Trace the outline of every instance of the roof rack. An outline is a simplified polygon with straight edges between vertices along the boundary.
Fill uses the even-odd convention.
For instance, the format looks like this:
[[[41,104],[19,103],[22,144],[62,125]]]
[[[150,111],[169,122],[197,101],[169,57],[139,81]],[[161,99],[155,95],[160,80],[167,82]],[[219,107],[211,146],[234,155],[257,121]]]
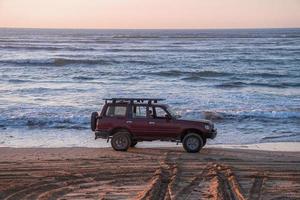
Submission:
[[[162,101],[166,99],[160,98],[103,98],[103,101],[104,99],[106,104],[108,100],[109,101],[112,101],[113,103],[120,102],[128,102],[133,103],[135,102],[140,103],[144,103],[146,101],[149,103],[147,104],[156,103],[159,101]]]

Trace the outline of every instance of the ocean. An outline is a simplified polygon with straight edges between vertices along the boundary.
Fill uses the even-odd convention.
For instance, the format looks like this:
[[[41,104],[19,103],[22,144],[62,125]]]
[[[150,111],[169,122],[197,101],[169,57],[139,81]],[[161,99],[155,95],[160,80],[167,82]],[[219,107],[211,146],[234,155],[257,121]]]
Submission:
[[[300,29],[260,29],[218,30],[83,30],[39,29],[15,29],[1,28],[0,33],[0,146],[11,147],[37,147],[76,146],[95,147],[104,145],[105,141],[94,141],[93,134],[89,127],[91,112],[100,110],[103,104],[102,97],[155,97],[166,98],[166,102],[185,119],[211,119],[218,129],[218,137],[208,144],[246,144],[255,143],[300,141]]]

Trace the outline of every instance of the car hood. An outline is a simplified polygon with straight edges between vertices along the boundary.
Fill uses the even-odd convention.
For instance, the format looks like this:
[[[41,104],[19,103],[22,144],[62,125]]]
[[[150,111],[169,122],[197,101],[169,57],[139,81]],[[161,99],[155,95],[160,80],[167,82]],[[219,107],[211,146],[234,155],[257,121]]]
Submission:
[[[191,123],[202,123],[212,125],[212,122],[208,120],[202,119],[196,120],[182,119],[178,119],[176,120],[180,122]]]

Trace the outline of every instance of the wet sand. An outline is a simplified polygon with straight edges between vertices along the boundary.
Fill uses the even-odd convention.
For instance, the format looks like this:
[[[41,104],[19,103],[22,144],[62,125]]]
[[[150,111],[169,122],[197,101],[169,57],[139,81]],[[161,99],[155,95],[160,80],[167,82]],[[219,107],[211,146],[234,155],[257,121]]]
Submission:
[[[132,148],[127,152],[116,152],[109,148],[29,148],[25,149],[17,148],[0,148],[0,199],[10,200],[15,199],[64,199],[68,200],[79,199],[207,199],[300,199],[300,152],[274,152],[250,150],[207,148],[196,154],[185,153],[182,148]]]

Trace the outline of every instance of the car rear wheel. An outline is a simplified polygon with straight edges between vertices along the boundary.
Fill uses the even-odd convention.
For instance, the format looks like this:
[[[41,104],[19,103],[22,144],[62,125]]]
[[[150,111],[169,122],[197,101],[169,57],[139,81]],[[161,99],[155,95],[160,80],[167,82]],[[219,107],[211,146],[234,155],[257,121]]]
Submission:
[[[123,132],[118,132],[113,135],[111,142],[111,146],[112,146],[114,150],[119,151],[127,151],[127,150],[131,145],[131,140],[128,132],[122,131]]]
[[[130,146],[132,147],[135,147],[138,142],[134,140],[133,139]]]
[[[91,115],[91,127],[92,131],[95,131],[96,130],[96,126],[97,122],[98,112],[93,112]]]
[[[203,146],[204,143],[202,137],[199,135],[195,133],[188,133],[184,138],[182,143],[185,150],[190,153],[196,153],[200,151]]]

